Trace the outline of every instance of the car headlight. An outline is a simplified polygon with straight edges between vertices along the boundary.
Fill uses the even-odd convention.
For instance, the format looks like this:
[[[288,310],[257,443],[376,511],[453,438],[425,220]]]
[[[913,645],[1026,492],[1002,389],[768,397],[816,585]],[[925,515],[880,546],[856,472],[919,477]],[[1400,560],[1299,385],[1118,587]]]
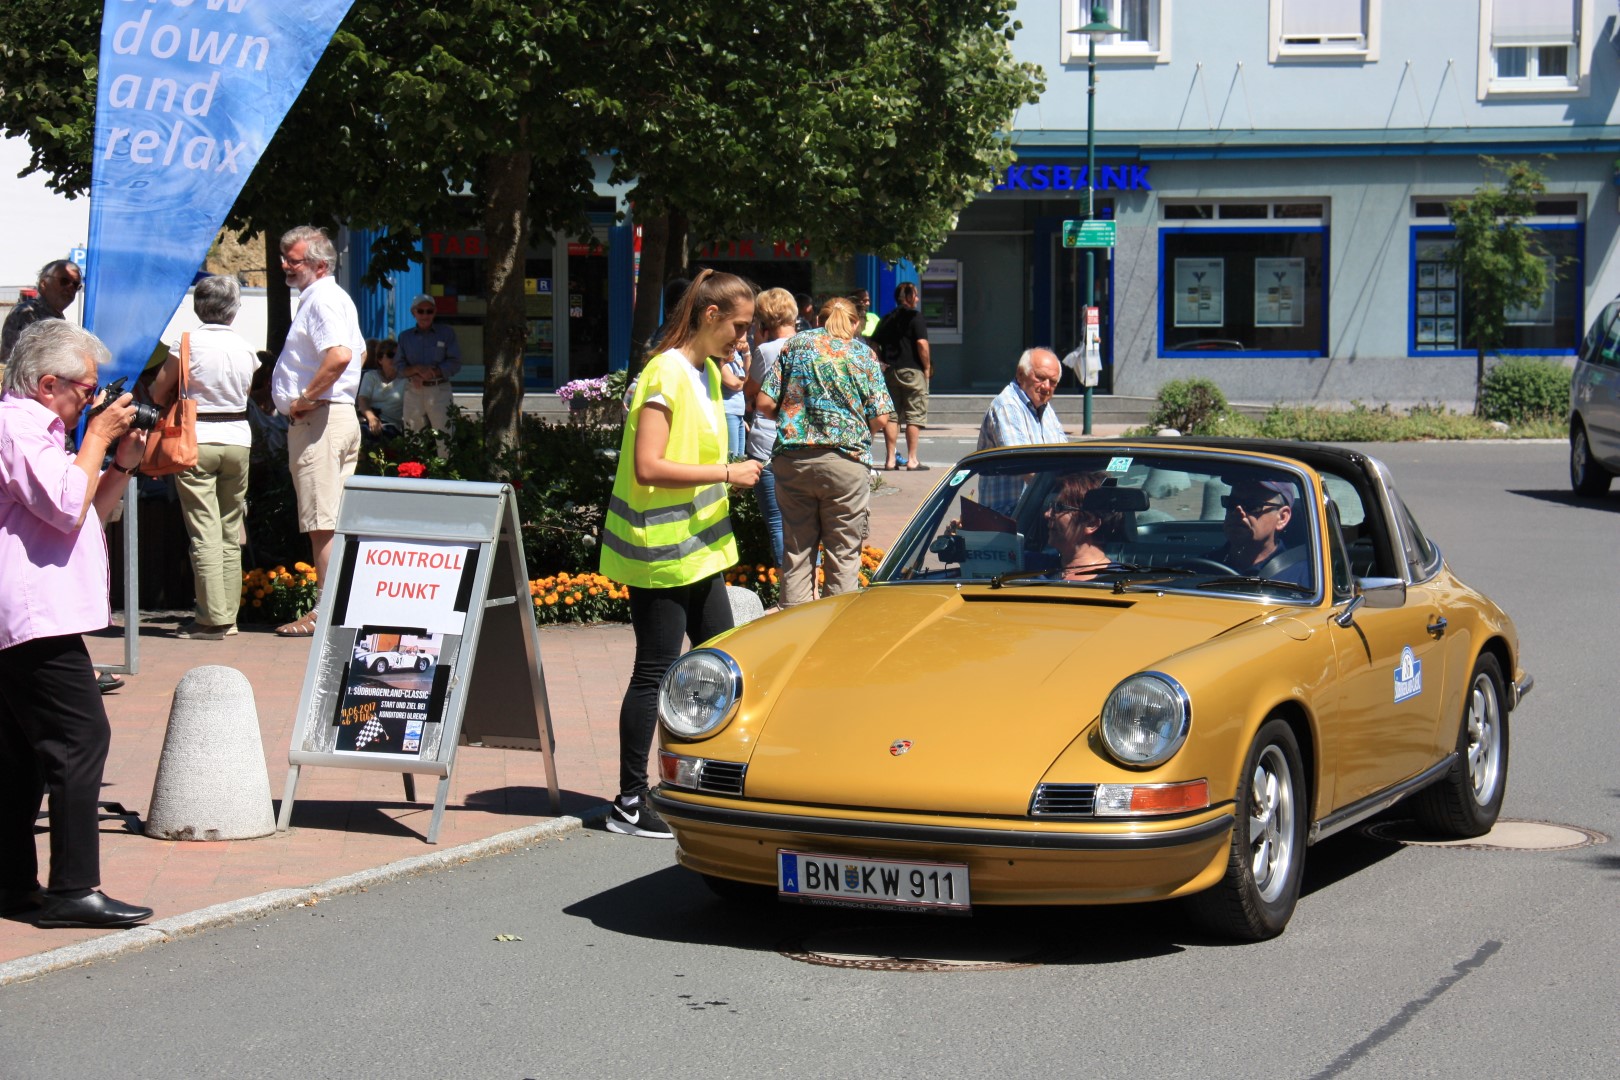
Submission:
[[[1100,727],[1103,741],[1109,753],[1123,765],[1140,768],[1156,766],[1170,759],[1184,743],[1190,726],[1190,700],[1184,688],[1170,676],[1155,672],[1133,674],[1114,688],[1103,706]]]
[[[685,654],[675,661],[664,676],[659,693],[659,718],[668,731],[683,738],[701,738],[713,732],[729,718],[741,696],[742,680],[740,669],[729,655],[714,649],[698,649]]]

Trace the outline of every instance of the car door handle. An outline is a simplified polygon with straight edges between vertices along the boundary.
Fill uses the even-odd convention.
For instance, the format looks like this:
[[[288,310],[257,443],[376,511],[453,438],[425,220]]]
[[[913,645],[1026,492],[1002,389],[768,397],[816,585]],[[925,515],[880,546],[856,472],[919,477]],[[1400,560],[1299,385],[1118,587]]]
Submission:
[[[1431,636],[1438,638],[1444,635],[1448,625],[1447,620],[1443,617],[1437,617],[1435,621],[1429,624],[1426,629]]]

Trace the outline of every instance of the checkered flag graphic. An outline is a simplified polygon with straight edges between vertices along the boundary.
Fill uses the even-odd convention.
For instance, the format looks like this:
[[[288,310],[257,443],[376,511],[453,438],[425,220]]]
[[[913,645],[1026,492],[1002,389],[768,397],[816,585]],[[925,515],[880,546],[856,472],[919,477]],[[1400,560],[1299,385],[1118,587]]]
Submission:
[[[366,723],[358,734],[355,741],[355,750],[361,750],[373,741],[387,741],[388,735],[378,719],[372,719]]]

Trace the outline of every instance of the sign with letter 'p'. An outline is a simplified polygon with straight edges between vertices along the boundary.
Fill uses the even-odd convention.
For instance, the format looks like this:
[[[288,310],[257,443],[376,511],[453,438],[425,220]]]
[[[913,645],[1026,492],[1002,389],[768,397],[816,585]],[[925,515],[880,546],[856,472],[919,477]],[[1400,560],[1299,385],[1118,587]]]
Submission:
[[[543,754],[553,814],[560,809],[550,719],[515,501],[508,485],[352,476],[346,483],[329,565],[336,569],[322,590],[317,626],[289,754],[290,771],[277,827],[288,828],[301,767],[316,766],[394,771],[404,774],[407,799],[414,799],[414,774],[440,777],[427,841],[436,843],[458,745],[537,750]]]

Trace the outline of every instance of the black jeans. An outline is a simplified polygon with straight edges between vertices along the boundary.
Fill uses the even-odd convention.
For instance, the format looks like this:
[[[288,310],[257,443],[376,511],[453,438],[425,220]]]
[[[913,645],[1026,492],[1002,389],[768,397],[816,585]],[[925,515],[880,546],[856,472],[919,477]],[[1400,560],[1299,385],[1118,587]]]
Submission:
[[[631,619],[636,645],[635,660],[620,715],[621,767],[620,792],[626,797],[644,794],[649,788],[647,765],[657,721],[657,696],[663,676],[681,653],[683,637],[696,645],[734,625],[722,575],[717,574],[690,584],[665,589],[629,587]]]
[[[50,849],[49,891],[62,892],[95,888],[100,884],[98,807],[104,766],[110,743],[110,728],[90,658],[81,636],[71,635],[31,640],[0,651],[0,889],[25,890],[35,887],[38,871],[34,832],[42,795],[49,791]]]

